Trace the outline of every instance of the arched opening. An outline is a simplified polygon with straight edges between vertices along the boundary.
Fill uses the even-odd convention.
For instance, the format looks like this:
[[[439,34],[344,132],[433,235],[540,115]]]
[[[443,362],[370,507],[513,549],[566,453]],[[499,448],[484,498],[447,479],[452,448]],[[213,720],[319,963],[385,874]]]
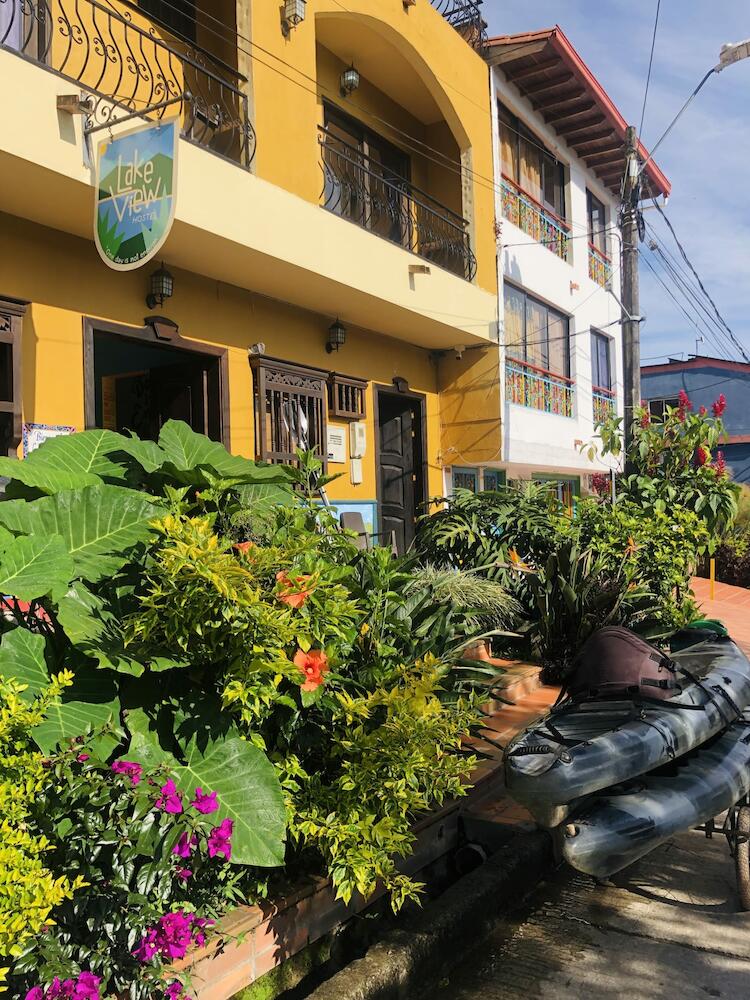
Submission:
[[[400,245],[436,265],[472,280],[475,268],[464,196],[462,154],[469,149],[469,139],[449,98],[432,69],[399,32],[373,16],[344,13],[316,15],[316,71],[322,106],[321,139],[324,180],[322,198],[325,208]],[[359,84],[351,94],[345,94],[339,85],[343,71],[354,65],[359,75]]]

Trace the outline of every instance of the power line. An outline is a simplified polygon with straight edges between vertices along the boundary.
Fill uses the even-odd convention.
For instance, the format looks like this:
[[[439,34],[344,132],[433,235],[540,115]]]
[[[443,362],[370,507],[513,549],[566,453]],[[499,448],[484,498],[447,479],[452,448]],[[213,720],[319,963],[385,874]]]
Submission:
[[[639,255],[665,291],[695,330],[701,335],[705,334],[720,353],[722,352],[726,353],[726,348],[719,346],[713,338],[711,331],[707,326],[702,329],[698,325],[695,320],[685,308],[645,254],[639,249]]]
[[[237,44],[237,49],[258,64],[276,73],[294,85],[317,97],[323,91],[336,97],[339,93],[334,89],[326,86],[313,77],[205,11],[197,11],[205,20],[196,19],[197,24],[223,42],[241,40],[282,65],[313,85],[312,88],[290,77],[277,67],[269,64],[250,51]],[[390,129],[393,133],[400,136],[407,148],[440,167],[453,173],[460,179],[467,174],[479,186],[497,195],[502,195],[502,187],[494,182],[494,178],[489,178],[470,167],[465,167],[444,153],[367,108],[359,104],[350,95],[346,104]],[[440,82],[449,87],[466,100],[483,110],[484,106],[479,104],[448,82],[436,76]],[[175,4],[174,0],[161,0],[162,6],[184,15],[185,9]],[[573,228],[588,229],[583,223],[569,222]],[[206,22],[210,21],[223,28],[223,34]],[[347,13],[352,13],[338,1],[333,0]],[[428,150],[432,157],[422,150]],[[524,48],[519,42],[518,49]]]
[[[742,356],[745,362],[750,363],[750,359],[738,339],[721,314],[713,299],[708,292],[695,267],[690,260],[675,231],[673,226],[656,199],[651,199],[671,233],[683,259],[695,277],[701,290],[710,303],[718,320],[728,334],[732,342]]]
[[[638,137],[641,138],[642,134],[648,97],[651,74],[658,26],[661,0],[657,0],[656,10],[647,75],[640,123],[638,131]]]
[[[649,245],[649,249],[658,255],[672,279],[676,287],[682,291],[697,310],[697,314],[703,323],[710,323],[723,344],[730,354],[736,352],[733,344],[699,296],[695,289],[679,270],[666,256],[662,248],[653,238]]]

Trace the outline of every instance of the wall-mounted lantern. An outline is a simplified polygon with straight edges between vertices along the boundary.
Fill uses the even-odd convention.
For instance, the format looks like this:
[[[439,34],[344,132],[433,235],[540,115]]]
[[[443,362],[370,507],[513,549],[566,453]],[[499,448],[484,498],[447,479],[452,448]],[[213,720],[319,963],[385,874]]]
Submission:
[[[157,305],[162,306],[165,300],[173,295],[174,279],[171,273],[162,264],[158,270],[152,273],[150,280],[150,291],[146,298],[146,303],[149,309],[154,309]]]
[[[341,94],[343,97],[347,97],[357,90],[360,84],[360,75],[357,69],[351,63],[350,67],[343,72],[340,78]]]
[[[282,18],[282,31],[286,38],[288,37],[292,29],[297,27],[305,19],[306,9],[306,0],[284,0]]]
[[[346,343],[346,328],[337,317],[333,324],[328,328],[328,337],[326,345],[326,350],[329,354],[339,350]]]

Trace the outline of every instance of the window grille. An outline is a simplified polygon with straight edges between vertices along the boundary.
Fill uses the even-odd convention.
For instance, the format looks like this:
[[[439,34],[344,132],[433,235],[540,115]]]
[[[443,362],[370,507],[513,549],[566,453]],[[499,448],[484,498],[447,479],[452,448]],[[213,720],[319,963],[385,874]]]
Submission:
[[[274,463],[297,463],[297,449],[314,451],[326,466],[327,459],[327,372],[263,358],[251,360],[255,380],[256,448],[258,459]]]
[[[332,417],[353,420],[363,420],[366,415],[366,394],[367,382],[365,381],[332,373],[329,382],[329,411]]]
[[[22,320],[26,307],[22,304],[0,299],[0,454],[15,457],[22,435],[21,368],[21,336]]]

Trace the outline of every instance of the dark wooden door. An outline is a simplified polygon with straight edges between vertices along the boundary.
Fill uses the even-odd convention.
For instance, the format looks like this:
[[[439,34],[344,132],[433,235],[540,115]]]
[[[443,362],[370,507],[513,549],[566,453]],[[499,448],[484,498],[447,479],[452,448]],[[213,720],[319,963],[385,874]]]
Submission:
[[[208,434],[208,381],[206,364],[190,362],[151,369],[151,379],[152,401],[156,423],[159,428],[170,419],[185,421],[198,433]]]
[[[399,553],[405,552],[414,539],[416,519],[423,501],[422,440],[422,422],[420,402],[413,397],[378,391],[378,424],[379,446],[378,464],[380,521],[381,543],[388,544],[386,536],[393,531]]]

